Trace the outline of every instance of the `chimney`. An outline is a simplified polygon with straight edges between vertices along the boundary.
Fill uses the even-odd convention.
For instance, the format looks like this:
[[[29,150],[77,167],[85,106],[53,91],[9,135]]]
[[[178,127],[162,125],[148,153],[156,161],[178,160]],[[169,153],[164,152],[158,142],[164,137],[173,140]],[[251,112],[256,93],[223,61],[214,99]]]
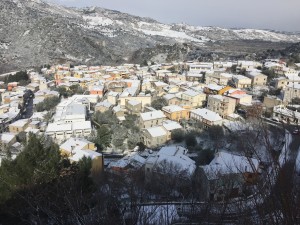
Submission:
[[[71,146],[71,155],[73,155],[73,152],[75,148],[75,146]]]

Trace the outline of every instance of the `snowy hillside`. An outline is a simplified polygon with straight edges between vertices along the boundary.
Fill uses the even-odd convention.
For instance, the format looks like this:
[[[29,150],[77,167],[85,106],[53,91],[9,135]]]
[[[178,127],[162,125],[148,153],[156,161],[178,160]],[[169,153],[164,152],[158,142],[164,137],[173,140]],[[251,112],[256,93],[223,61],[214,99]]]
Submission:
[[[3,72],[21,67],[30,67],[47,63],[64,62],[84,63],[88,62],[94,64],[111,64],[130,61],[138,63],[145,60],[151,54],[152,59],[168,60],[185,59],[186,55],[196,50],[196,54],[191,54],[195,58],[204,51],[208,53],[218,51],[225,54],[249,52],[249,46],[253,49],[253,45],[256,41],[261,42],[252,52],[266,48],[276,49],[285,47],[291,43],[300,42],[300,35],[252,29],[227,29],[216,27],[200,27],[183,24],[164,24],[149,18],[143,18],[112,10],[94,7],[86,8],[70,8],[37,0],[0,0],[1,11],[0,16],[0,68]]]

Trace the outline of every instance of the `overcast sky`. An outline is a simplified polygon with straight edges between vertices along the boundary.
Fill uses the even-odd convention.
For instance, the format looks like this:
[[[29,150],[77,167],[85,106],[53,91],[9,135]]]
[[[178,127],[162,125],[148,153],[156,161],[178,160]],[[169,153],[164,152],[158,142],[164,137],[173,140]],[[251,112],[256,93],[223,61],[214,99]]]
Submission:
[[[68,6],[82,7],[89,6],[97,6],[120,11],[143,17],[150,17],[164,23],[186,23],[191,25],[204,26],[216,26],[230,28],[252,28],[271,29],[285,31],[300,31],[300,0],[45,0]]]

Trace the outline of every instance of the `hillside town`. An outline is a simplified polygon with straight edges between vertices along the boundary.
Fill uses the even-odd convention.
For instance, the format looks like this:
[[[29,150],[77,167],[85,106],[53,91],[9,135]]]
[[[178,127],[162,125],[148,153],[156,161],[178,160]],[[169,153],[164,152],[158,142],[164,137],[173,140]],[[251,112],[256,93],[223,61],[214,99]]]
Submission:
[[[254,61],[177,62],[161,64],[147,63],[149,65],[125,64],[117,66],[49,65],[25,71],[27,78],[9,82],[21,72],[9,73],[1,77],[0,89],[1,95],[0,117],[1,127],[0,142],[1,150],[0,161],[17,158],[31,135],[43,137],[58,145],[61,156],[72,164],[76,164],[85,158],[91,159],[91,177],[98,178],[104,171],[115,176],[142,171],[145,183],[159,188],[158,184],[166,187],[170,185],[177,190],[167,194],[178,201],[184,194],[177,184],[163,184],[164,177],[172,177],[186,182],[198,177],[199,201],[223,202],[228,199],[247,198],[256,194],[258,180],[265,179],[267,175],[275,178],[272,161],[274,154],[281,159],[280,166],[292,158],[296,160],[299,144],[292,149],[287,145],[298,138],[300,113],[300,64],[289,65],[282,59],[268,59],[260,62]],[[161,199],[162,195],[144,195],[153,201]],[[273,131],[283,127],[283,136]],[[283,153],[289,156],[283,159]],[[258,136],[253,135],[254,130]]]

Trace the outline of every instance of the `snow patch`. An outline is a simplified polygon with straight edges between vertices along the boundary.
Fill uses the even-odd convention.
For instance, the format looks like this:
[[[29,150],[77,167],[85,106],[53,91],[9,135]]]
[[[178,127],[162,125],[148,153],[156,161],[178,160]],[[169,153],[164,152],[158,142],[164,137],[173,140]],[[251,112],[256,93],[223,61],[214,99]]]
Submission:
[[[76,57],[68,54],[67,54],[64,56],[68,59],[76,61],[82,61],[82,59]]]
[[[137,29],[137,30],[142,32],[147,35],[160,36],[172,38],[174,38],[178,41],[187,40],[195,42],[203,42],[203,41],[196,38],[194,38],[190,36],[183,32],[181,32],[165,29],[158,31],[142,29]]]
[[[105,26],[112,25],[114,23],[113,20],[112,20],[108,18],[98,16],[94,17],[96,16],[83,16],[83,19],[88,22],[89,25],[94,26]]]
[[[9,47],[7,46],[10,46],[6,43],[0,43],[0,49],[6,49],[6,51]]]
[[[260,39],[272,41],[279,41],[300,40],[300,38],[294,35],[287,35],[264,30],[250,29],[242,29],[238,30],[233,30],[234,33],[241,39],[249,40]]]
[[[25,36],[29,34],[30,30],[28,30],[24,32],[23,36]]]

